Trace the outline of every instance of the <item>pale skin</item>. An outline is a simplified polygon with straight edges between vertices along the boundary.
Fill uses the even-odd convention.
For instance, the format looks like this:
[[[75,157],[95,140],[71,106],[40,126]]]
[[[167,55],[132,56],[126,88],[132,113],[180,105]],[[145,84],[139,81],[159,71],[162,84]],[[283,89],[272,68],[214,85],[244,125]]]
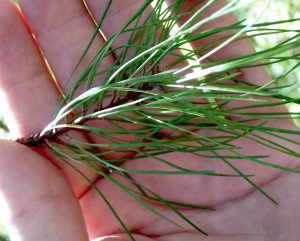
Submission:
[[[241,179],[194,176],[176,178],[167,176],[135,176],[136,180],[168,199],[217,207],[217,211],[206,211],[187,209],[181,211],[208,233],[208,238],[197,232],[164,208],[158,207],[161,212],[183,225],[182,229],[165,222],[138,204],[131,198],[108,181],[81,167],[82,171],[102,190],[138,241],[175,241],[179,240],[240,241],[291,241],[300,240],[300,211],[299,207],[300,191],[300,175],[284,173],[249,163],[232,161],[243,171],[257,174],[254,180],[280,203],[277,207]],[[90,17],[80,1],[72,0],[56,1],[40,0],[21,0],[20,4],[26,23],[19,11],[7,0],[1,0],[0,5],[0,85],[6,96],[14,116],[17,129],[15,137],[26,137],[39,131],[50,121],[56,106],[59,94],[45,66],[40,53],[29,32],[34,33],[41,48],[62,87],[63,86],[94,28]],[[14,240],[34,241],[39,240],[83,241],[92,240],[129,240],[112,213],[94,190],[88,188],[88,183],[71,168],[42,150],[34,150],[12,141],[1,141],[0,158],[0,190],[8,210],[7,222]],[[200,160],[195,157],[171,152],[165,158],[190,168],[216,169],[223,172],[233,172],[218,160]],[[117,29],[137,6],[139,1],[122,1],[125,6],[115,5],[103,30],[108,36]],[[258,152],[270,155],[270,160],[281,165],[297,168],[299,164],[296,159],[262,147],[258,147],[245,140],[239,140],[239,145],[245,147],[245,153]],[[253,51],[251,46],[246,40],[222,50],[215,58],[222,58],[236,56]],[[243,70],[243,78],[258,83],[263,83],[269,78],[262,68]],[[159,167],[157,163],[150,160],[135,162],[131,160],[122,166],[134,169]],[[103,1],[88,0],[92,14],[97,18],[103,8]],[[291,121],[274,121],[269,125],[291,129],[296,128]],[[234,21],[234,16],[227,16],[221,20],[211,23],[209,28]],[[92,48],[96,50],[103,43],[100,36]],[[220,0],[210,11],[217,9],[224,3]],[[93,52],[85,58],[86,64],[92,58]],[[299,151],[299,145],[289,147]],[[108,59],[106,68],[111,64]]]

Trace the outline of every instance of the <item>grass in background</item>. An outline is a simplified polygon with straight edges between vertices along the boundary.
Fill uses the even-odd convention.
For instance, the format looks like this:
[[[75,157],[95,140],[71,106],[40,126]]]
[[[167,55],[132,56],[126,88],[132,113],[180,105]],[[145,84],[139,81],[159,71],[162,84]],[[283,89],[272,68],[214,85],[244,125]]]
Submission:
[[[5,229],[4,225],[0,222],[0,241],[8,241],[9,239],[5,230]]]

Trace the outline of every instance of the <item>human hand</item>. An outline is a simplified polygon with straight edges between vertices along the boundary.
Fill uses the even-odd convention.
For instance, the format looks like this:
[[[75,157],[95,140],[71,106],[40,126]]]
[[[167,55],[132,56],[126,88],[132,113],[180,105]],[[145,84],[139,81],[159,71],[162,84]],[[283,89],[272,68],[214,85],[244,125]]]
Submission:
[[[300,235],[297,229],[300,222],[298,207],[299,193],[295,192],[299,187],[299,178],[294,174],[286,174],[249,163],[231,160],[237,167],[247,173],[256,173],[255,181],[280,202],[279,207],[272,204],[240,179],[230,179],[222,177],[189,176],[179,177],[135,174],[134,178],[140,183],[167,199],[216,207],[217,211],[205,211],[189,209],[182,210],[183,213],[211,235],[207,238],[183,223],[183,230],[173,226],[158,218],[105,179],[100,179],[94,172],[79,167],[101,190],[138,240],[159,240],[163,241],[176,240],[298,240]],[[120,225],[99,195],[78,173],[43,149],[30,149],[13,142],[2,141],[1,146],[0,171],[0,189],[8,207],[9,215],[9,222],[16,240],[88,240],[115,234],[115,240],[128,240],[127,236],[123,234]],[[0,56],[0,82],[14,116],[17,129],[16,137],[25,137],[38,132],[51,120],[59,98],[59,93],[44,64],[41,55],[22,21],[19,12],[6,0],[0,3],[0,37],[1,41]],[[94,29],[93,24],[81,3],[73,0],[57,1],[32,1],[22,0],[20,4],[29,28],[35,35],[38,42],[61,85],[64,85]],[[202,159],[180,153],[171,153],[164,157],[168,160],[188,168],[209,169],[230,173],[231,169],[218,160]],[[129,7],[124,3],[118,3],[103,29],[107,35],[112,34],[124,21],[139,3],[137,1]],[[297,167],[293,159],[273,150],[261,147],[259,151],[253,143],[244,140],[238,144],[244,147],[246,153],[252,153],[254,148],[260,153],[269,154],[273,162],[287,166]],[[245,54],[253,51],[251,45],[245,41],[241,41],[237,44],[229,46],[214,58],[220,59]],[[268,78],[262,68],[243,70],[243,78],[259,83]],[[164,168],[151,160],[137,161],[132,160],[122,165],[131,169]],[[104,2],[88,1],[94,16],[100,15],[98,7]],[[271,126],[294,128],[290,121],[272,121]],[[231,15],[210,25],[210,27],[234,21]],[[172,212],[162,207],[157,208],[167,216],[172,217]],[[102,43],[100,37],[91,50],[96,50]],[[91,52],[85,60],[87,64],[93,56]],[[219,8],[220,1],[211,11]],[[174,217],[176,222],[183,222]]]

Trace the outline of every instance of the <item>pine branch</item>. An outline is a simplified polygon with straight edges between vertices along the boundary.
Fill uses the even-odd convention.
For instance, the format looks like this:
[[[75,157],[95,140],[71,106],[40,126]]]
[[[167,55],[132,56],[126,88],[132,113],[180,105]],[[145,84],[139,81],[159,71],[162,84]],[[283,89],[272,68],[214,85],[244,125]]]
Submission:
[[[80,163],[108,180],[156,215],[170,223],[177,224],[160,213],[145,200],[158,202],[171,210],[183,220],[201,233],[207,234],[178,211],[176,206],[196,207],[197,205],[168,201],[135,181],[128,173],[176,175],[200,175],[223,176],[234,178],[241,177],[263,195],[274,203],[274,199],[252,180],[252,174],[245,174],[229,161],[233,159],[247,161],[287,172],[300,173],[297,169],[290,168],[265,161],[266,154],[249,155],[243,154],[243,149],[235,143],[243,139],[285,155],[300,158],[299,149],[292,149],[288,144],[299,146],[300,129],[275,128],[268,125],[269,121],[287,119],[300,119],[300,113],[283,111],[268,111],[268,109],[293,103],[299,105],[300,99],[284,94],[284,89],[289,86],[276,86],[275,83],[297,68],[299,63],[295,64],[284,74],[261,86],[257,86],[249,80],[244,80],[240,73],[244,68],[261,67],[291,59],[299,59],[300,35],[298,30],[279,28],[279,24],[300,21],[296,19],[274,22],[246,24],[242,21],[229,25],[198,32],[208,23],[236,10],[242,6],[238,0],[232,0],[226,6],[203,19],[201,17],[216,0],[210,0],[201,6],[195,5],[187,11],[183,10],[184,0],[167,5],[164,0],[147,0],[121,28],[107,40],[77,79],[66,96],[66,102],[59,103],[55,118],[39,133],[26,139],[16,140],[22,144],[32,147],[39,147],[44,145],[64,161]],[[276,45],[258,52],[213,62],[211,56],[229,44],[234,44],[238,41],[276,33],[288,33],[292,35]],[[175,152],[192,155],[201,158],[212,158],[218,160],[233,170],[236,174],[219,173],[213,170],[193,170],[182,167],[164,159],[163,155]],[[117,164],[132,160],[141,160],[149,158],[172,169],[172,171],[156,170],[137,170],[124,168]],[[95,39],[111,6],[110,0],[90,41],[69,79],[73,78],[75,73]],[[94,135],[106,139],[109,144],[78,140],[67,134],[71,131]],[[119,152],[123,150],[135,153],[134,157],[115,160],[106,159],[105,155]],[[98,187],[93,186],[112,211],[128,235],[133,240],[132,235]],[[117,173],[135,185],[136,191],[119,182],[101,168]],[[114,64],[107,69],[99,71],[99,67],[114,51],[118,51]],[[104,120],[114,128],[108,129],[86,125],[91,120]],[[120,46],[114,46],[121,34],[129,34],[128,42]],[[191,43],[200,40],[205,40],[209,37],[214,39],[195,49]],[[115,134],[135,136],[133,141],[124,140]],[[129,130],[123,126],[124,123],[135,124],[138,128]],[[98,78],[102,78],[102,86],[96,85]],[[211,131],[215,134],[203,135],[202,131]],[[240,104],[230,107],[226,105],[237,102]],[[177,23],[187,17],[183,24]],[[152,12],[145,11],[152,6]],[[278,142],[268,138],[275,138]],[[102,168],[95,167],[94,163]],[[133,57],[128,54],[133,52]]]
[[[32,136],[26,139],[22,138],[17,139],[17,142],[21,144],[25,145],[29,147],[38,147],[44,144],[45,144],[46,141],[55,142],[63,144],[63,142],[58,138],[61,136],[71,131],[81,132],[87,134],[89,133],[89,131],[82,129],[66,127],[60,129],[56,131],[51,131],[46,133],[42,135],[39,133]],[[110,108],[115,107],[135,100],[142,94],[139,92],[131,92],[129,91],[124,97],[120,97],[116,100],[113,99],[106,107],[100,108],[100,105],[96,107],[93,112],[96,112],[109,109]],[[140,90],[146,90],[150,91],[155,87],[148,83],[143,83],[141,87],[140,86]],[[94,120],[99,120],[99,118],[90,118],[77,122],[77,125],[85,125],[86,122]]]

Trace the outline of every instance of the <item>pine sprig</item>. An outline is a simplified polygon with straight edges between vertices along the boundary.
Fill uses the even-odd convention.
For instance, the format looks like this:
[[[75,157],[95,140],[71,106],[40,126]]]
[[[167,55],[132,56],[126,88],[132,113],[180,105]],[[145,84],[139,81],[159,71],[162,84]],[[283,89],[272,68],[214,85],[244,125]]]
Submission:
[[[252,180],[254,173],[244,173],[229,161],[234,159],[247,161],[288,172],[299,173],[296,169],[290,168],[264,160],[269,156],[262,153],[255,155],[246,155],[236,142],[243,139],[296,158],[300,157],[299,149],[288,147],[289,142],[299,146],[300,129],[288,129],[268,126],[269,121],[294,118],[300,118],[300,113],[290,113],[286,111],[275,111],[265,112],[266,108],[281,106],[291,103],[300,104],[300,99],[288,97],[282,90],[286,87],[273,85],[297,67],[299,63],[291,68],[281,76],[259,87],[241,78],[240,73],[242,69],[267,65],[291,59],[299,59],[300,52],[288,57],[289,50],[298,51],[300,46],[299,30],[280,29],[280,24],[299,21],[299,19],[290,19],[284,21],[246,24],[242,21],[226,26],[199,32],[199,28],[210,22],[236,10],[242,6],[241,1],[231,1],[224,7],[206,18],[200,18],[216,1],[211,0],[202,6],[194,5],[195,13],[191,15],[189,10],[183,10],[185,0],[175,1],[167,6],[163,0],[148,0],[142,5],[119,31],[110,37],[98,51],[93,59],[75,81],[74,75],[91,46],[103,24],[113,1],[109,1],[90,41],[69,79],[69,83],[73,85],[58,106],[55,118],[39,133],[26,140],[18,140],[23,144],[34,146],[46,145],[54,153],[75,168],[71,161],[79,163],[107,179],[153,213],[171,223],[177,224],[161,214],[150,204],[155,200],[171,210],[201,233],[207,234],[177,210],[177,206],[197,207],[195,205],[168,201],[135,181],[130,173],[170,175],[196,175],[225,176],[229,178],[242,178],[275,204],[275,200]],[[262,35],[281,34],[287,32],[294,34],[275,46],[250,54],[212,62],[210,56],[228,44]],[[189,153],[195,156],[216,159],[230,167],[237,174],[221,173],[214,170],[194,170],[181,167],[163,158],[162,154],[176,152]],[[134,170],[121,167],[121,163],[130,160],[141,160],[148,157],[167,166],[171,170]],[[84,142],[68,135],[70,131],[82,132],[108,140],[110,144]],[[129,230],[105,197],[99,188],[95,187],[132,240],[134,239]],[[111,54],[119,52],[111,68],[99,71],[99,67]],[[135,185],[136,189],[132,189],[111,177],[108,172],[117,173]],[[135,157],[112,160],[105,156],[121,152],[135,153]],[[113,128],[105,128],[87,125],[90,120],[107,121]],[[216,37],[196,49],[190,44],[208,37]],[[124,33],[129,34],[128,42],[123,45],[114,46],[116,42]],[[206,135],[202,134],[201,130],[212,130],[216,134]],[[129,135],[134,137],[133,141],[125,140],[118,135],[124,136]],[[128,123],[135,124],[137,128],[129,129],[123,126]],[[238,105],[227,107],[230,103],[239,101]],[[272,140],[267,137],[275,138],[279,141]],[[210,207],[199,207],[206,209]]]

